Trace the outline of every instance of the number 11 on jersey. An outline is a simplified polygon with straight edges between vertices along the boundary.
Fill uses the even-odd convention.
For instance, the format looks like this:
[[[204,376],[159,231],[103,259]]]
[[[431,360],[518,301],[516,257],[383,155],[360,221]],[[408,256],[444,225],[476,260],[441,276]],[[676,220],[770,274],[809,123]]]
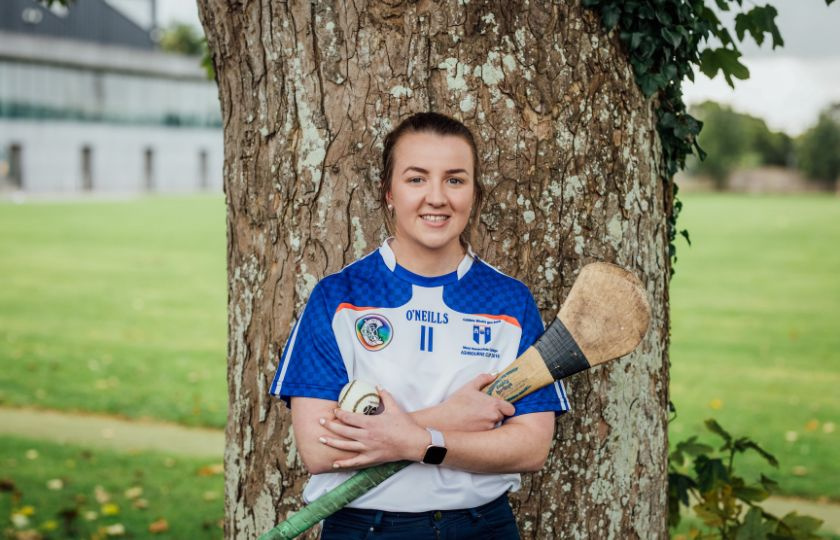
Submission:
[[[421,325],[420,350],[422,351],[433,352],[433,327],[424,325]]]

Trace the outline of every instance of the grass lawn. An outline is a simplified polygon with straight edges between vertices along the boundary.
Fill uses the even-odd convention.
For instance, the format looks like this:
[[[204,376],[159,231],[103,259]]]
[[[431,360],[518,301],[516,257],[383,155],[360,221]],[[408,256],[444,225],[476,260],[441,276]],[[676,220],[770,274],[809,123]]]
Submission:
[[[122,202],[0,204],[0,274],[4,281],[0,294],[0,402],[4,404],[112,413],[133,417],[153,417],[194,425],[224,426],[226,410],[226,252],[224,200],[218,196],[147,198]]]
[[[826,496],[840,501],[840,391],[840,202],[840,198],[823,196],[753,197],[730,195],[685,195],[685,208],[680,218],[680,228],[688,228],[694,246],[679,245],[675,279],[672,283],[672,398],[679,414],[670,429],[671,442],[704,432],[701,421],[712,416],[733,434],[749,436],[780,459],[780,470],[769,468],[751,454],[742,459],[747,478],[757,478],[761,471],[780,482],[784,493],[813,497]],[[720,440],[710,434],[702,438],[718,446]]]
[[[225,368],[226,333],[225,210],[221,196],[143,198],[124,202],[0,204],[0,274],[6,279],[0,293],[0,398],[2,404],[102,412],[222,427],[226,409]],[[672,285],[672,398],[679,412],[670,432],[672,441],[703,433],[702,420],[714,416],[733,434],[750,436],[780,458],[780,470],[769,471],[749,455],[743,461],[748,478],[762,471],[779,481],[785,493],[840,500],[838,456],[840,413],[840,210],[840,199],[831,196],[755,197],[728,195],[687,195],[679,227],[688,228],[695,246],[680,245],[677,272]],[[710,434],[702,439],[718,444]]]
[[[3,530],[36,530],[54,540],[76,538],[103,538],[112,536],[122,528],[126,537],[172,539],[222,539],[223,497],[224,485],[220,463],[177,458],[155,453],[123,454],[16,438],[4,437],[0,450],[0,522]],[[150,532],[150,527],[163,529],[156,533]]]

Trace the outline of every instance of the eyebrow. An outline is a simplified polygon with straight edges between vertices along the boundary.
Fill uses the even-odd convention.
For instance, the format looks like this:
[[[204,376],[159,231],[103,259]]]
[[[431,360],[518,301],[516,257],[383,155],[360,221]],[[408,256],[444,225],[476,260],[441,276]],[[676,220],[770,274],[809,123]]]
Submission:
[[[409,166],[403,171],[403,175],[410,170],[414,170],[423,174],[428,174],[429,171],[420,167],[414,166]],[[446,174],[453,174],[462,173],[467,174],[468,172],[464,169],[460,168],[458,169],[450,169],[445,171]]]

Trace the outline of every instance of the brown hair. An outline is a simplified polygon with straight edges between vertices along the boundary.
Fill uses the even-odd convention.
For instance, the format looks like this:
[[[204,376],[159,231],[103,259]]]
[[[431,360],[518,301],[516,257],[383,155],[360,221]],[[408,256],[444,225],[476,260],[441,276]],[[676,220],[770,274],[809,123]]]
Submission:
[[[394,163],[394,151],[397,143],[401,136],[411,133],[431,133],[443,136],[456,136],[465,140],[469,145],[472,151],[474,172],[474,196],[471,214],[466,227],[461,234],[461,243],[467,243],[476,229],[484,198],[484,188],[480,178],[480,168],[477,148],[473,134],[464,124],[455,119],[439,113],[431,112],[421,112],[412,115],[402,121],[397,127],[387,134],[384,140],[382,156],[383,164],[380,188],[379,200],[387,230],[392,235],[394,231],[394,225],[387,209],[387,202],[386,197],[391,188]]]

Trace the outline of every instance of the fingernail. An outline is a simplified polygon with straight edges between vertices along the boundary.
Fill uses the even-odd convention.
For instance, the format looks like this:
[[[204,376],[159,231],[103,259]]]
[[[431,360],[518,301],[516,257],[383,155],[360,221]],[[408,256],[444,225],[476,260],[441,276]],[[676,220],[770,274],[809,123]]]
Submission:
[[[333,466],[334,469],[338,469],[340,467],[338,463],[334,463]]]
[[[318,440],[322,443],[326,444],[327,440],[325,439],[327,438],[321,437],[320,436]]]
[[[321,425],[325,425],[326,421],[324,418],[320,418],[319,420],[319,424]]]

